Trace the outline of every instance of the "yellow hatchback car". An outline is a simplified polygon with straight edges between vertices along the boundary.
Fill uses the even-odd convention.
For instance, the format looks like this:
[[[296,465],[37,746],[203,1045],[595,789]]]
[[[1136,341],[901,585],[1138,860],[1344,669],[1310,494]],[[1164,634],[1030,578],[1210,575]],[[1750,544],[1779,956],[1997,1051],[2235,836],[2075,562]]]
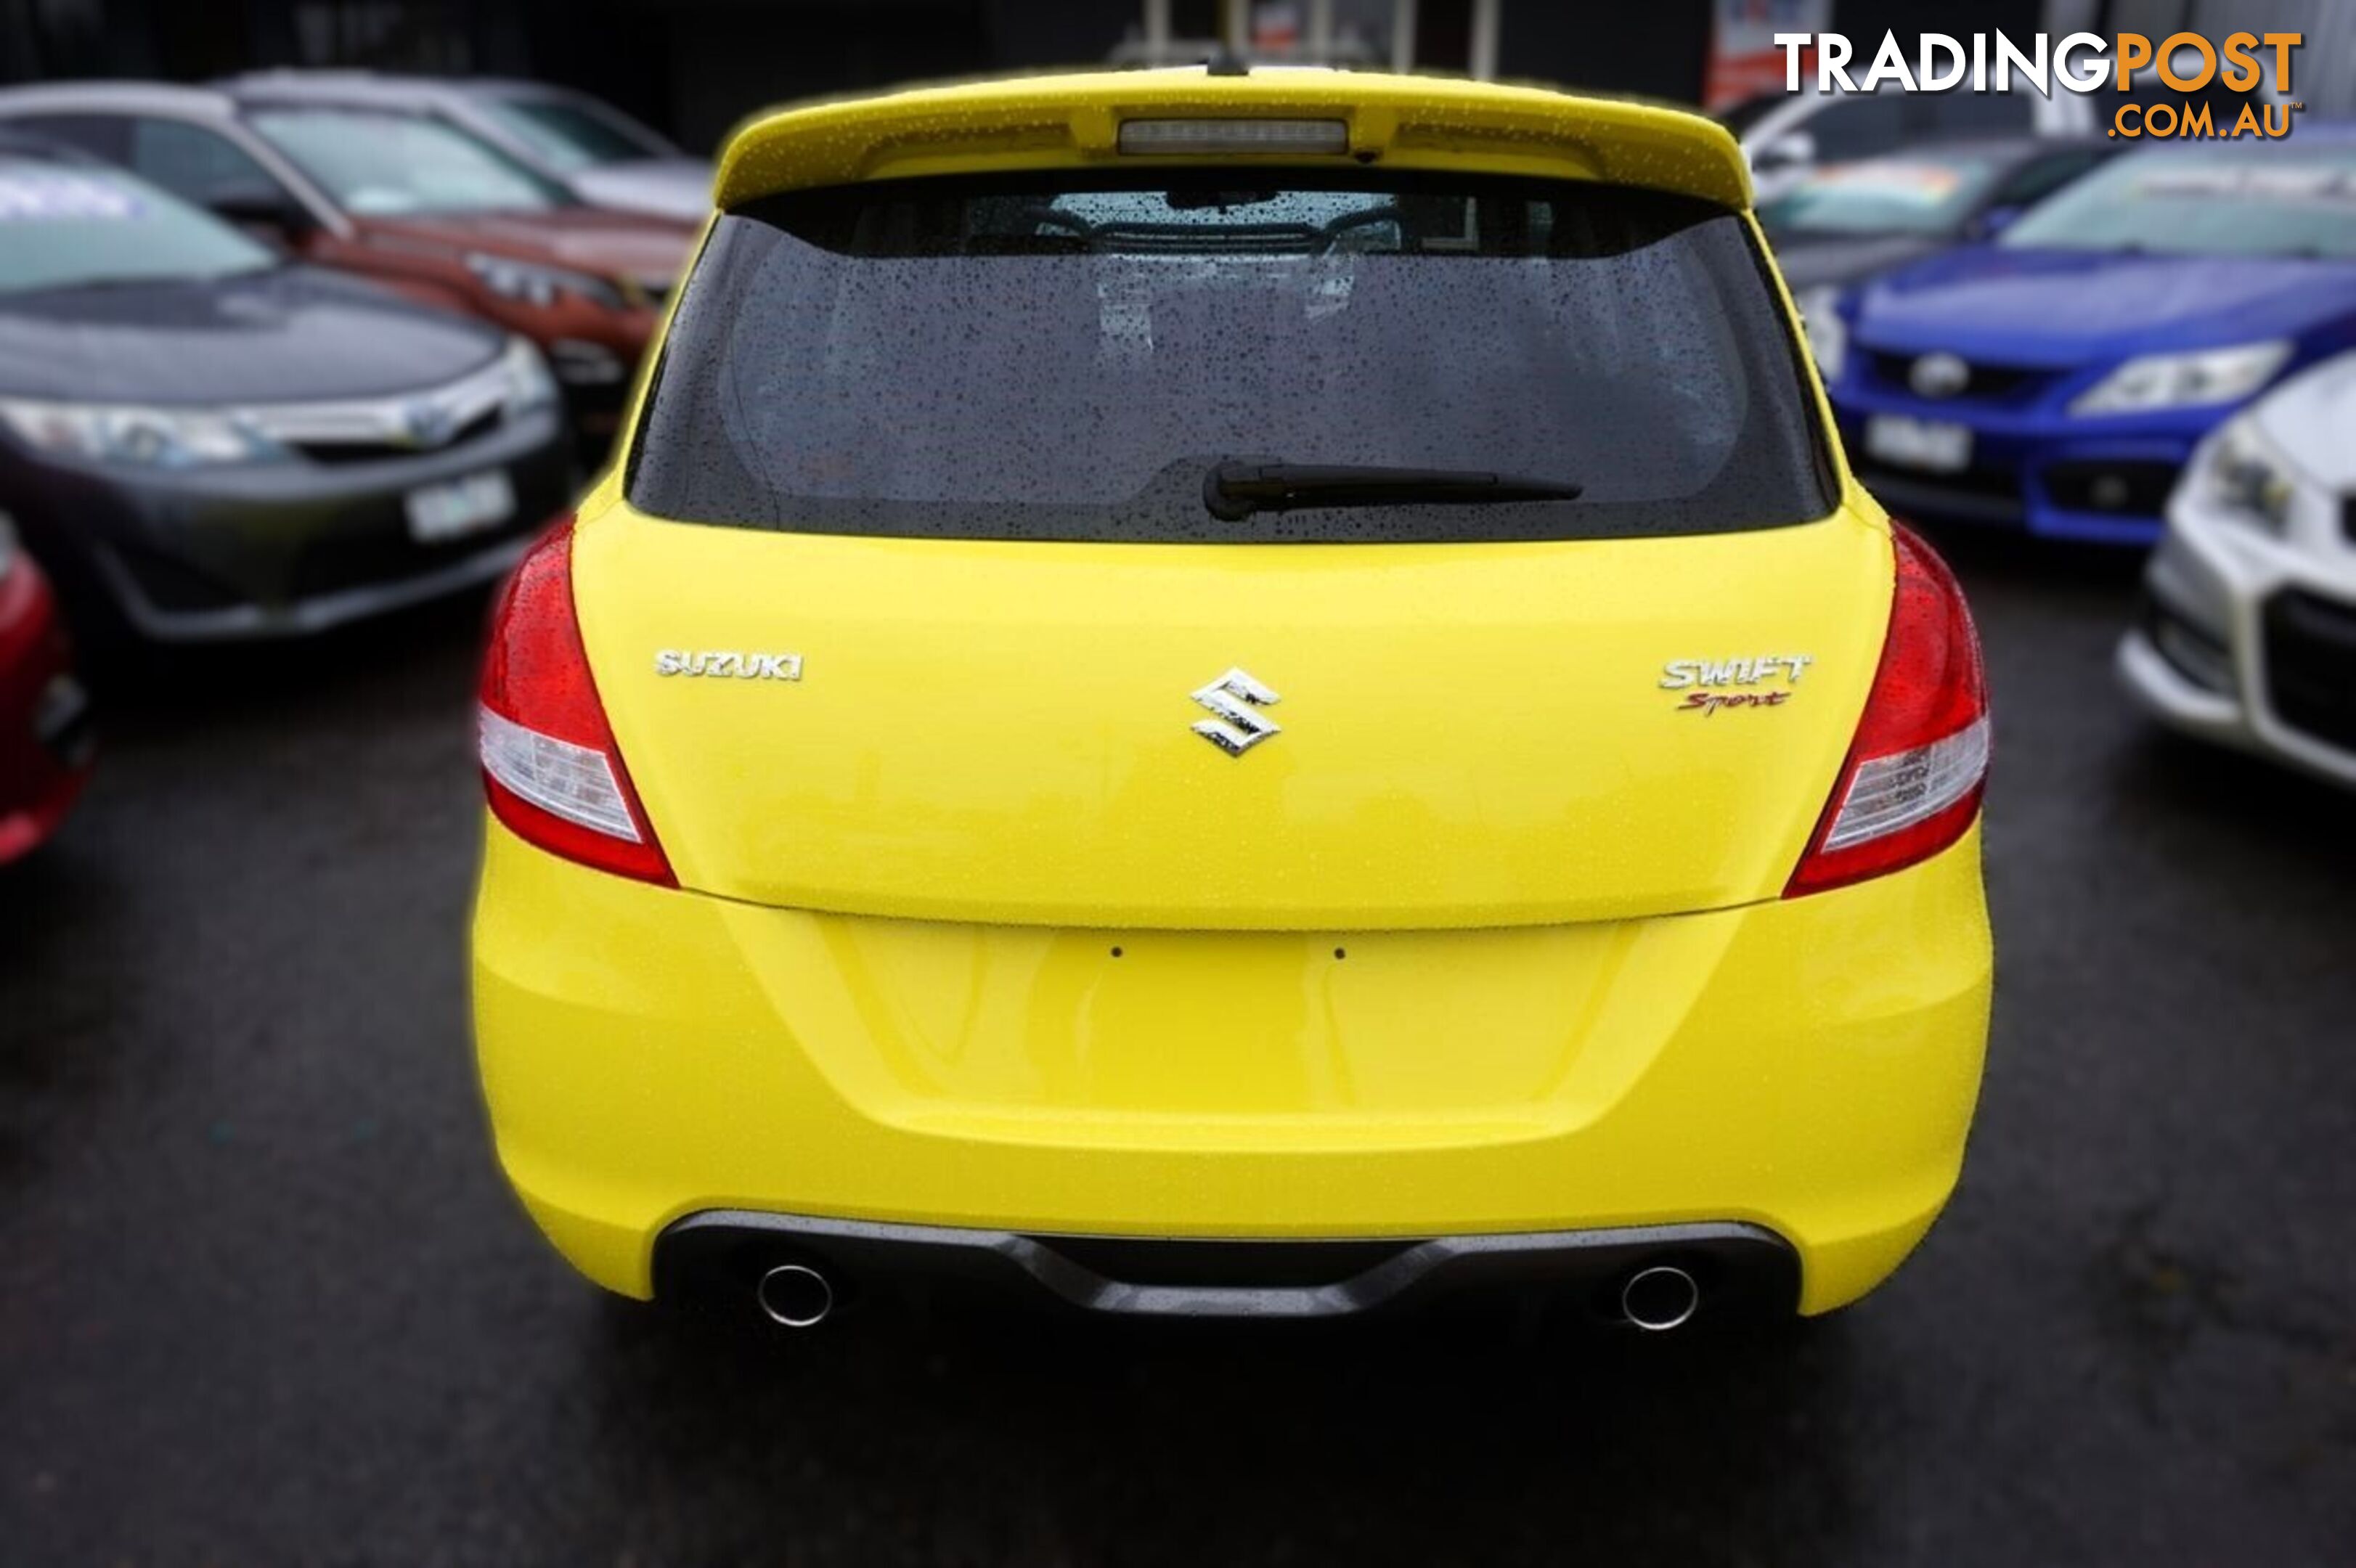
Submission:
[[[1554,1292],[1601,1317],[1655,1329],[1719,1315],[1824,1313],[1872,1289],[1922,1237],[1956,1181],[1982,1069],[1992,975],[1976,824],[1990,735],[1976,637],[1954,579],[1849,476],[1726,133],[1685,113],[1492,85],[1306,70],[1199,69],[958,86],[776,114],[738,135],[718,176],[718,210],[613,470],[520,567],[497,611],[479,712],[491,820],[473,939],[479,1059],[500,1160],[533,1218],[582,1273],[628,1296],[708,1295],[802,1326],[899,1275],[969,1278],[1103,1313],[1288,1317],[1342,1315],[1479,1288]]]

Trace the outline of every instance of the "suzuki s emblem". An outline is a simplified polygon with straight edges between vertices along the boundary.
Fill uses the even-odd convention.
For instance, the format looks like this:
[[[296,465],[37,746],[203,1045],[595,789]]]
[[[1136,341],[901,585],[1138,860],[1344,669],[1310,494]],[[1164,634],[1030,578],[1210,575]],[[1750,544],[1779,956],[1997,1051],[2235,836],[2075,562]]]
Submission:
[[[1193,699],[1217,717],[1195,722],[1191,730],[1232,756],[1238,756],[1257,744],[1279,733],[1280,727],[1257,710],[1279,702],[1280,695],[1237,667],[1230,669],[1217,679],[1192,693]]]
[[[1919,357],[1911,367],[1908,379],[1911,389],[1926,399],[1942,399],[1956,395],[1966,388],[1971,379],[1970,368],[1965,360],[1952,353],[1935,352]]]

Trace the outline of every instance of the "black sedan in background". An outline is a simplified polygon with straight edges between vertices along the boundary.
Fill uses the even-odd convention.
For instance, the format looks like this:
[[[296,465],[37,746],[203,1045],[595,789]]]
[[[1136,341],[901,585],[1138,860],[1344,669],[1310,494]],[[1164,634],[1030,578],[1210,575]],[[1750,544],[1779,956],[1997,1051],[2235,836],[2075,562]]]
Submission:
[[[80,615],[159,641],[298,635],[497,578],[567,498],[571,464],[552,380],[534,347],[472,321],[399,300],[367,283],[296,265],[223,222],[123,172],[35,141],[0,137],[0,506]]]
[[[1818,320],[1842,287],[1965,241],[1992,237],[2022,211],[2092,169],[2117,150],[2108,141],[2026,136],[1934,143],[1869,159],[1824,166],[1758,209],[1780,268],[1805,318]]]

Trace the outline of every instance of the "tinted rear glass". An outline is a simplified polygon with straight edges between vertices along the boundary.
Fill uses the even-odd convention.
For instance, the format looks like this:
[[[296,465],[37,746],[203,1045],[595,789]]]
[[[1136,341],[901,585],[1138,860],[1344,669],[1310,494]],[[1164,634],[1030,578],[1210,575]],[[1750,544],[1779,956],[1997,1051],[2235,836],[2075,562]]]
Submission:
[[[895,181],[770,197],[721,219],[682,299],[633,451],[629,496],[641,509],[674,518],[817,532],[1147,541],[1506,539],[1733,530],[1813,519],[1832,506],[1813,410],[1790,335],[1746,226],[1724,208],[1664,194],[1578,182],[1360,177],[1236,168],[1150,176]],[[1267,512],[1224,523],[1205,509],[1204,475],[1222,460],[1488,472],[1579,485],[1580,498],[1464,506],[1410,503]]]

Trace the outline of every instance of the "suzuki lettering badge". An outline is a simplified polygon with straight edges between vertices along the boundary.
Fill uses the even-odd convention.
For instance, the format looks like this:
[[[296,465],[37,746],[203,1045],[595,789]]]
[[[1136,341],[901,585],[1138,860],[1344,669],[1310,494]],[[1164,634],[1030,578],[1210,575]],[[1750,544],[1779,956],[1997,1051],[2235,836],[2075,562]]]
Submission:
[[[1280,727],[1257,710],[1280,701],[1280,695],[1237,667],[1227,671],[1216,680],[1193,692],[1193,699],[1218,717],[1195,722],[1191,729],[1232,756],[1239,756],[1253,746],[1279,733]]]

